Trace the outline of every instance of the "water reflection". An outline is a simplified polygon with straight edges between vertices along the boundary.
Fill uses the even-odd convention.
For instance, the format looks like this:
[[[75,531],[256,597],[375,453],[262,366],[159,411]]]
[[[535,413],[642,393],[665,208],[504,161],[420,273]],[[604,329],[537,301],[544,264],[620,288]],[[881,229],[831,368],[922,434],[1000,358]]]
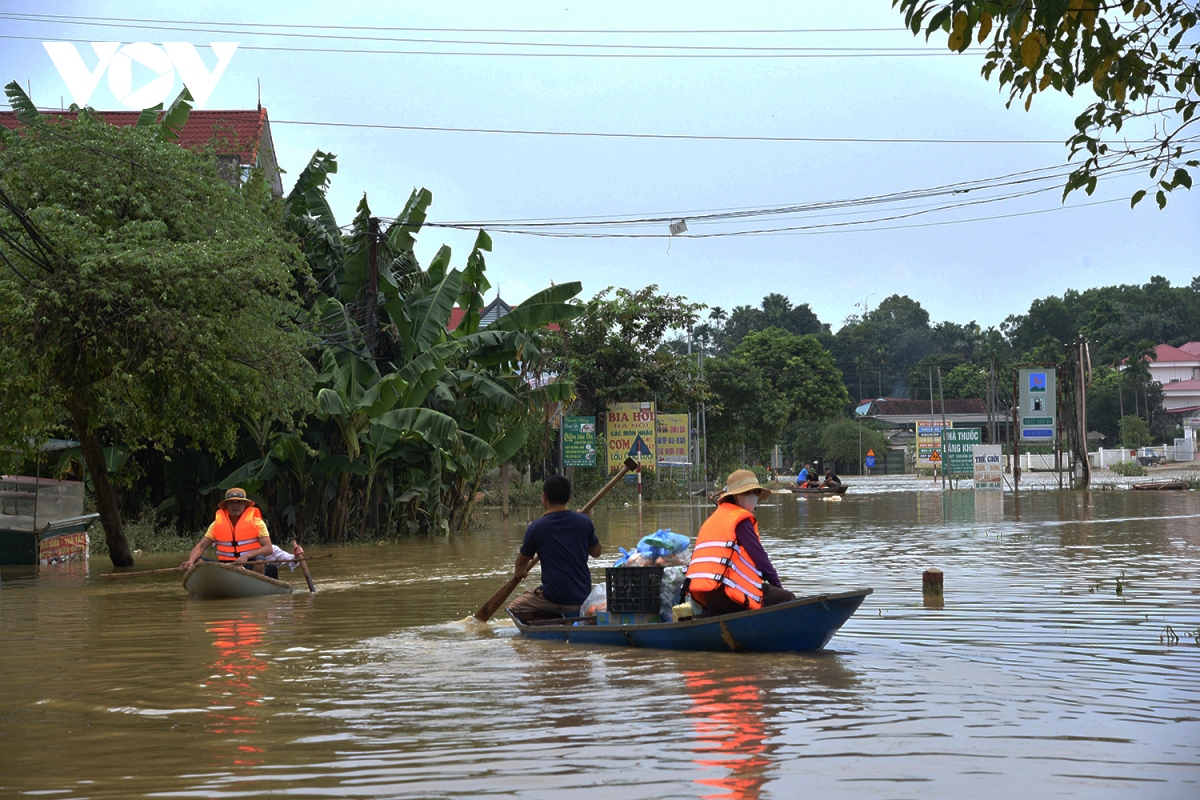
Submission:
[[[263,642],[264,626],[252,618],[252,612],[245,612],[236,618],[222,619],[206,623],[206,633],[213,637],[212,645],[217,649],[216,660],[211,663],[212,675],[204,686],[213,692],[205,731],[229,741],[229,748],[214,747],[214,766],[252,767],[262,763],[263,748],[231,737],[253,737],[258,734],[258,721],[255,710],[262,705],[264,695],[254,680],[265,676],[270,663],[256,654],[255,649]]]
[[[716,778],[704,777],[696,778],[694,783],[722,791],[701,795],[706,798],[729,798],[733,800],[757,800],[765,782],[767,771],[771,764],[767,744],[768,733],[765,722],[761,688],[750,675],[724,675],[715,670],[683,672],[683,677],[693,705],[683,712],[690,717],[695,730],[695,750],[698,756],[693,763],[705,768],[714,768],[726,773]]]

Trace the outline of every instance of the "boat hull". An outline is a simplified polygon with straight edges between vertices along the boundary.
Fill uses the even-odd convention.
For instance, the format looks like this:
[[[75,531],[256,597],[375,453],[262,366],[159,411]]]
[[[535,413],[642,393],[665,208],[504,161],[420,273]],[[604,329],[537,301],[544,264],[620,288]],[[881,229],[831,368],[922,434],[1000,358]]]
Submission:
[[[183,577],[183,586],[188,593],[198,598],[233,598],[285,594],[291,594],[294,589],[290,584],[235,566],[214,562],[201,561],[195,564]]]
[[[526,625],[513,618],[521,635],[531,638],[578,643],[680,650],[727,652],[800,652],[821,650],[857,609],[872,589],[863,588],[839,593],[808,596],[787,603],[732,614],[705,616],[669,623],[654,623],[638,625]]]
[[[1131,487],[1132,490],[1145,491],[1157,491],[1186,490],[1190,489],[1190,485],[1187,481],[1179,480],[1173,481],[1166,481],[1135,483]]]
[[[824,488],[810,488],[790,487],[790,491],[794,494],[808,494],[831,495],[841,495],[846,493],[848,487],[845,483],[836,487]]]

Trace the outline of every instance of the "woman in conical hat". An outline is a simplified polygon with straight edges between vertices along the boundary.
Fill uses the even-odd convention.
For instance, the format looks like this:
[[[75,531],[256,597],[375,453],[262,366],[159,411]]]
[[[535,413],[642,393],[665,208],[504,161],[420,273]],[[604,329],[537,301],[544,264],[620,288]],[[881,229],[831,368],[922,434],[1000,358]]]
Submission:
[[[754,511],[761,499],[772,494],[771,490],[761,485],[751,470],[738,470],[732,473],[717,498],[717,508],[701,527],[688,569],[689,593],[701,605],[713,613],[730,613],[795,600],[794,594],[782,588],[778,575],[761,543]]]

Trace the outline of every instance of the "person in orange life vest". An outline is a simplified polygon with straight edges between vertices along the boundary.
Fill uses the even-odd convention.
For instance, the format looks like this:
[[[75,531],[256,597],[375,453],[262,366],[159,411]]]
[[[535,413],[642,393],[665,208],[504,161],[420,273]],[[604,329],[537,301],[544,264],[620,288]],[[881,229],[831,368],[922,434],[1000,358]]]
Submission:
[[[179,569],[185,571],[191,568],[202,556],[209,547],[216,545],[218,561],[239,564],[249,569],[250,560],[272,555],[273,549],[267,527],[258,509],[242,488],[231,488],[226,492],[224,500],[220,502],[213,522]],[[273,578],[278,577],[278,565],[268,563],[265,574]]]
[[[794,594],[782,588],[779,577],[760,541],[757,522],[753,513],[760,499],[771,494],[771,490],[761,486],[751,470],[737,470],[729,476],[725,487],[719,495],[717,508],[700,528],[687,573],[690,596],[708,611],[715,613],[730,613],[777,604],[796,599]]]

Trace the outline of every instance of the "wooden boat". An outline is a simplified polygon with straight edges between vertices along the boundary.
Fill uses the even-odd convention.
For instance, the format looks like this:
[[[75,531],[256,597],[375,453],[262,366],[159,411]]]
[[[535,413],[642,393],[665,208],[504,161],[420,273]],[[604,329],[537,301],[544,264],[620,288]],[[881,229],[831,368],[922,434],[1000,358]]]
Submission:
[[[830,487],[816,488],[802,488],[797,486],[793,486],[788,488],[793,494],[812,494],[835,495],[841,495],[846,493],[848,487],[845,483]]]
[[[29,526],[0,526],[0,565],[33,565],[48,566],[76,562],[87,563],[90,543],[88,529],[99,514],[91,514],[53,521],[36,530]]]
[[[1187,481],[1181,480],[1172,480],[1170,481],[1165,481],[1145,482],[1132,484],[1131,488],[1134,490],[1144,491],[1161,490],[1186,490],[1190,489],[1190,485]]]
[[[759,609],[721,615],[706,615],[676,622],[626,625],[596,625],[572,618],[545,623],[525,624],[512,617],[520,634],[531,638],[579,643],[681,650],[731,652],[802,652],[822,649],[858,608],[872,589],[859,588],[841,593],[814,595]]]
[[[233,598],[293,593],[293,588],[291,584],[234,565],[208,561],[199,561],[184,574],[183,585],[188,594],[201,598]]]

